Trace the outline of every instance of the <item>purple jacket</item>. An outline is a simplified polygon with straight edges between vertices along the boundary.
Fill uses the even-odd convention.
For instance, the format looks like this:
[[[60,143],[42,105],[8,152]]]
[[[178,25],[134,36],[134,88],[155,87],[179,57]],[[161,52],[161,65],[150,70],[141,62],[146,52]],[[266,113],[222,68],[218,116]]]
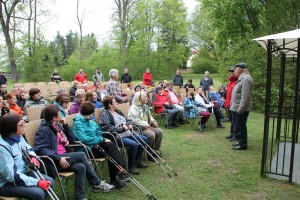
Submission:
[[[78,103],[78,102],[75,101],[71,106],[69,112],[70,116],[72,114],[80,113],[81,109],[81,107]]]

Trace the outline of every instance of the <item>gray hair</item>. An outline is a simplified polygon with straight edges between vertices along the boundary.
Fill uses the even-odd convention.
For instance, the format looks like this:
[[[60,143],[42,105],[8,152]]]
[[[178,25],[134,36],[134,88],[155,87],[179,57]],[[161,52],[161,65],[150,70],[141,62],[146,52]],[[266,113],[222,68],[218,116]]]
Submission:
[[[120,72],[116,69],[111,69],[109,72],[109,77],[112,79],[115,75],[119,73]]]
[[[139,91],[137,92],[136,92],[132,102],[133,105],[138,105],[136,106],[142,105],[141,101],[140,101],[143,97],[147,97],[147,93],[144,91]]]
[[[76,90],[75,94],[75,98],[82,94],[86,95],[85,94],[85,93],[84,89],[79,89],[77,90]]]

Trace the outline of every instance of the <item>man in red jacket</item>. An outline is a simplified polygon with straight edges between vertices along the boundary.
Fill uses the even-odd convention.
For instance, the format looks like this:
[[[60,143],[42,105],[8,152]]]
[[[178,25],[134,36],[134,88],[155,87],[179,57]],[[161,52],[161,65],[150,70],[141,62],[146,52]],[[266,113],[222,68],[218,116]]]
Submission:
[[[157,114],[164,113],[169,113],[168,118],[168,119],[165,124],[165,127],[169,129],[171,129],[174,127],[178,127],[178,126],[175,121],[176,120],[176,116],[178,112],[178,110],[174,108],[170,101],[169,100],[166,96],[162,94],[163,89],[161,86],[157,86],[156,89],[156,100],[153,104],[155,109],[155,111]]]
[[[80,72],[76,74],[74,78],[74,82],[76,79],[77,81],[82,83],[82,84],[87,82],[87,76],[83,71],[81,68],[79,71]]]
[[[147,68],[145,73],[143,75],[143,82],[146,86],[150,86],[153,79],[151,72],[150,74],[150,70],[151,69]]]
[[[232,113],[229,109],[231,100],[232,91],[235,85],[238,78],[238,77],[234,75],[234,67],[231,67],[228,71],[230,72],[230,76],[228,77],[228,81],[226,97],[224,106],[228,111],[228,116],[231,123],[230,135],[225,137],[226,139],[230,139],[230,141],[231,141],[235,140],[234,133],[234,126],[232,118]]]

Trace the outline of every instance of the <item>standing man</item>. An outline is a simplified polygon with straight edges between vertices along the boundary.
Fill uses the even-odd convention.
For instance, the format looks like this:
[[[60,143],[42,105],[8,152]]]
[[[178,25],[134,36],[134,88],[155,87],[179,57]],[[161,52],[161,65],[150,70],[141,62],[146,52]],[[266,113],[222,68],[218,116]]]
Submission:
[[[179,69],[177,69],[175,76],[173,78],[173,85],[176,86],[180,86],[180,89],[183,85],[183,79],[181,75],[181,73]]]
[[[210,84],[211,85],[214,85],[213,82],[212,78],[209,77],[209,71],[205,71],[205,75],[200,81],[200,87],[201,85],[206,95],[208,95],[207,93],[209,89]]]
[[[8,83],[7,82],[7,80],[3,72],[0,70],[0,85]]]
[[[233,150],[247,150],[248,145],[247,138],[247,126],[246,126],[248,115],[252,108],[252,98],[253,80],[248,71],[247,70],[247,63],[239,63],[235,65],[234,75],[238,76],[238,79],[232,93],[230,109],[233,115],[233,120],[235,127],[235,135],[238,142],[237,144],[234,144]]]
[[[83,71],[81,68],[79,71],[80,72],[76,74],[74,78],[74,82],[76,80],[77,81],[82,83],[82,84],[87,82],[87,76]]]
[[[121,77],[121,84],[124,83],[131,83],[132,81],[131,75],[129,74],[128,73],[128,68],[126,68],[125,67],[124,72]]]
[[[104,76],[99,67],[96,69],[96,71],[93,76],[94,83],[95,81],[104,82]]]

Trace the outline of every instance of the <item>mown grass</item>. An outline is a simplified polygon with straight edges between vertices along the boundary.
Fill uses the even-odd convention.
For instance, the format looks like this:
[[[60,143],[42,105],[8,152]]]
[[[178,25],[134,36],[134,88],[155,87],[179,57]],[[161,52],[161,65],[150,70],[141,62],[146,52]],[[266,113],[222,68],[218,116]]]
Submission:
[[[179,174],[170,179],[157,164],[150,162],[148,168],[141,171],[141,176],[133,176],[142,184],[158,199],[227,199],[299,199],[300,195],[300,186],[291,184],[281,181],[260,177],[260,171],[262,144],[263,122],[263,115],[256,113],[250,113],[248,124],[249,140],[249,150],[245,151],[235,151],[231,150],[231,143],[223,138],[229,133],[229,123],[224,123],[227,129],[219,129],[213,128],[215,121],[211,120],[207,131],[200,133],[196,125],[191,128],[190,125],[183,125],[176,129],[170,130],[164,129],[164,134],[162,150],[164,160]],[[115,191],[111,193],[93,193],[87,185],[88,199],[148,199],[132,182],[129,187],[125,189]],[[72,181],[68,185],[68,196],[72,198],[74,189]],[[101,171],[105,179],[108,180],[107,165],[105,164]],[[58,186],[55,190],[58,191]]]
[[[279,199],[298,200],[300,196],[300,186],[281,181],[260,177],[260,171],[261,161],[264,117],[262,114],[251,112],[248,121],[248,127],[249,149],[246,151],[232,151],[230,142],[223,138],[229,133],[229,123],[224,123],[227,129],[218,129],[214,128],[215,120],[210,120],[208,129],[203,133],[199,132],[196,125],[191,128],[190,125],[183,125],[176,129],[169,130],[164,128],[164,135],[162,148],[163,158],[179,175],[169,178],[157,164],[150,162],[148,168],[141,171],[141,176],[132,176],[143,185],[158,199],[170,200],[201,199],[252,199]],[[144,193],[139,190],[132,182],[128,188],[115,191],[111,193],[93,193],[87,183],[87,198],[90,199],[114,200],[147,199]],[[193,78],[193,84],[197,87],[204,74],[182,74],[185,84],[188,78]],[[74,199],[74,178],[71,179],[66,187],[68,199]],[[107,163],[102,167],[101,172],[104,179],[109,180],[107,168]],[[218,79],[218,74],[211,74],[216,88],[223,83]],[[56,183],[55,190],[61,199],[63,198]]]

